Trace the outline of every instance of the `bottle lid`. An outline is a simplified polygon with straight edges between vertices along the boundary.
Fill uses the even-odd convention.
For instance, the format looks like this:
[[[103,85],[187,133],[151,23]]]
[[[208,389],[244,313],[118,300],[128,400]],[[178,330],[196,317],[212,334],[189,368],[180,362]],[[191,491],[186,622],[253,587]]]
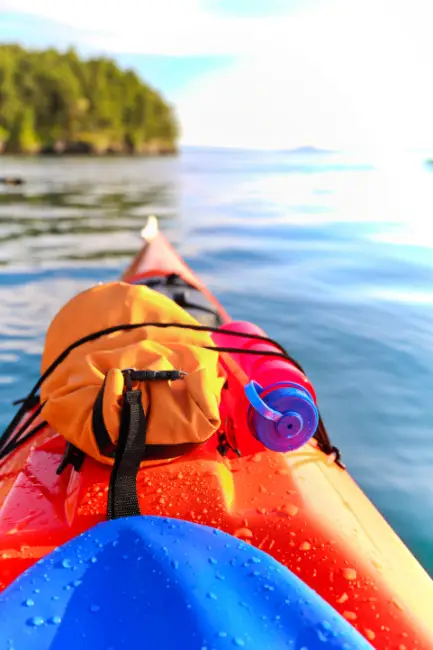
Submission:
[[[279,382],[268,386],[264,388],[254,381],[252,381],[245,386],[245,392],[250,405],[248,416],[249,426],[255,436],[267,447],[275,451],[285,452],[295,450],[303,446],[315,434],[319,419],[318,410],[309,392],[302,386],[293,382]]]

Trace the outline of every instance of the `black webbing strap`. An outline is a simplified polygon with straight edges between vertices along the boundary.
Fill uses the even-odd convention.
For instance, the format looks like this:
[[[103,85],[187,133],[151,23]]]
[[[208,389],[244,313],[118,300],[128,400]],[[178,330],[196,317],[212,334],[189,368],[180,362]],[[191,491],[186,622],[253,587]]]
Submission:
[[[92,415],[92,426],[94,437],[98,447],[100,454],[111,458],[115,458],[115,446],[111,439],[106,427],[103,415],[103,402],[106,379],[106,377],[99,391],[94,403]]]
[[[63,457],[56,471],[56,475],[61,475],[67,466],[70,465],[78,472],[80,471],[85,459],[85,455],[83,451],[71,443],[67,441]]]
[[[118,442],[117,443],[113,468],[111,473],[108,494],[107,515],[109,519],[132,516],[141,514],[138,499],[136,480],[146,442],[147,421],[142,404],[141,390],[127,390],[124,394],[124,403],[122,411]]]
[[[212,321],[207,323],[206,318],[194,313],[192,314],[202,325],[211,324],[221,326],[223,322],[219,311],[205,295],[195,286],[177,274],[173,273],[167,276],[156,276],[140,278],[133,283],[136,285],[144,285],[168,296],[178,305],[183,308],[188,312],[201,312],[209,317],[213,317]],[[196,299],[191,299],[192,294]]]
[[[95,401],[93,413],[93,430],[100,452],[114,456],[114,464],[111,472],[108,492],[107,517],[113,519],[141,514],[139,504],[136,481],[141,462],[145,456],[146,448],[147,418],[144,412],[142,401],[142,393],[140,389],[133,389],[133,382],[158,381],[174,381],[185,378],[186,372],[178,370],[147,370],[125,369],[123,373],[125,387],[118,440],[114,449],[104,422],[102,407],[105,381]]]

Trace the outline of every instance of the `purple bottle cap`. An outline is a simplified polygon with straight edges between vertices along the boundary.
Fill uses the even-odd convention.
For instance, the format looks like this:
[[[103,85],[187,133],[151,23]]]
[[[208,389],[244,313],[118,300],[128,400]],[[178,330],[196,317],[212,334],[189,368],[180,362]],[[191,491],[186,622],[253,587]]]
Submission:
[[[256,381],[251,381],[245,388],[245,393],[250,404],[248,416],[249,425],[253,435],[271,450],[282,452],[293,451],[303,446],[315,434],[319,419],[318,410],[309,392],[302,386],[293,382],[279,382],[263,388]]]

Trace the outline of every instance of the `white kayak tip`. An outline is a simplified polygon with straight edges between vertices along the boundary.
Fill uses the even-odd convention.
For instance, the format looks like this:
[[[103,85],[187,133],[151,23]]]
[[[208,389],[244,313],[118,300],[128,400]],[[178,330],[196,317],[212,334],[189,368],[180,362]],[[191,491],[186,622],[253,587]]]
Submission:
[[[158,234],[159,230],[157,217],[154,215],[149,215],[148,219],[146,224],[141,231],[141,236],[142,240],[148,243],[155,239]]]

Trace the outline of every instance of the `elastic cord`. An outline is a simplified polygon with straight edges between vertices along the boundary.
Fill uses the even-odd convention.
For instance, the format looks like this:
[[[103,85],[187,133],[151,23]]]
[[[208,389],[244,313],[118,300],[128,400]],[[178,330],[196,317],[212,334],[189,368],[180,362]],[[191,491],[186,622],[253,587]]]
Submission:
[[[223,328],[170,322],[166,323],[156,322],[142,322],[140,323],[127,323],[96,331],[76,341],[67,347],[49,366],[37,381],[4,431],[0,439],[0,460],[8,453],[19,446],[24,439],[19,440],[19,436],[28,427],[27,423],[14,436],[14,431],[25,414],[34,403],[38,391],[43,383],[68,356],[72,351],[85,344],[120,331],[129,331],[145,327],[168,328],[173,328],[211,333],[226,334],[243,339],[255,340],[273,345],[281,352],[248,350],[227,347],[213,346],[202,346],[206,349],[222,352],[241,354],[250,354],[258,356],[266,356],[288,360],[302,372],[304,372],[301,365],[287,353],[283,347],[276,341],[268,337],[255,334],[225,330]],[[331,453],[332,447],[322,421],[320,420],[317,435],[318,442],[325,453]],[[37,415],[33,414],[32,420],[39,414],[44,406],[39,406]],[[27,441],[30,436],[30,432],[24,437]]]

